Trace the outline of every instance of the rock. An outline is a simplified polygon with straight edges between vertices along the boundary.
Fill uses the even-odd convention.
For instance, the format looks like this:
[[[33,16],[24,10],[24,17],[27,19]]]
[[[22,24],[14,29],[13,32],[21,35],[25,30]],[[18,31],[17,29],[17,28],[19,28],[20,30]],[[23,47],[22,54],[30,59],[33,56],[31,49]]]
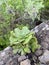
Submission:
[[[39,49],[37,50],[36,50],[35,54],[37,57],[41,55],[42,55],[43,51]]]
[[[37,26],[33,29],[30,31],[34,31],[36,34],[36,36],[43,50],[44,49],[49,49],[49,25],[48,24],[43,22],[42,24],[41,22],[41,24]]]
[[[41,63],[45,63],[49,62],[49,51],[47,50],[46,49],[43,55],[39,57],[39,59]]]
[[[47,64],[42,64],[42,63],[39,65],[45,65]]]
[[[33,55],[32,60],[35,64],[38,60],[36,55]]]
[[[34,63],[34,65],[39,65],[36,63]]]
[[[40,48],[36,50],[35,55],[37,56],[37,60],[39,60],[40,64],[41,65],[49,65],[49,21],[48,23],[44,22],[42,23],[34,28],[34,29],[31,30],[31,32],[34,31],[38,41],[41,46]]]
[[[30,61],[31,60],[27,59],[25,60],[21,62],[20,61],[20,65],[31,65],[30,62]]]
[[[18,58],[18,62],[20,62],[26,59],[26,57],[27,56],[23,55]]]
[[[16,55],[18,54],[14,55],[11,47],[8,47],[6,48],[2,51],[0,53],[0,65],[18,65],[18,60],[17,62],[18,58],[18,55]]]
[[[47,62],[46,65],[49,65],[49,62]]]

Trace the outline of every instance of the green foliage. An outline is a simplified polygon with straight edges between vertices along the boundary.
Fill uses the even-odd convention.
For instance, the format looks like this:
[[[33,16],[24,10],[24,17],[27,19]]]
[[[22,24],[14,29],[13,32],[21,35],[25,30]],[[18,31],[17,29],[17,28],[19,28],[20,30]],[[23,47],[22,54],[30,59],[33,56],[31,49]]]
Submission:
[[[30,15],[30,19],[31,17],[34,22],[35,19],[36,18],[40,19],[40,15],[41,9],[45,6],[43,4],[43,0],[26,0],[27,3],[25,11]]]
[[[9,32],[9,29],[11,22],[13,22],[15,19],[21,17],[22,15],[25,19],[29,17],[30,18],[33,20],[37,17],[39,19],[40,18],[39,14],[40,16],[39,12],[41,11],[41,8],[43,8],[43,0],[13,0],[15,1],[11,0],[0,0],[0,30],[1,32],[3,28],[4,28],[8,29]],[[29,15],[29,16],[28,17],[28,15]],[[5,25],[6,25],[6,26],[5,27]]]
[[[45,20],[49,20],[49,0],[43,0],[44,8],[42,10],[41,15],[41,19]]]
[[[17,52],[23,54],[30,53],[32,49],[32,53],[33,52],[40,46],[36,43],[38,43],[34,33],[33,32],[29,32],[31,31],[25,26],[21,29],[17,28],[14,29],[14,31],[11,31],[10,40],[10,46],[12,46],[14,50],[13,50],[15,54]]]
[[[49,0],[44,0],[44,4],[45,8],[49,8]]]
[[[28,17],[31,18],[33,21],[36,17],[39,18],[39,16],[40,14],[39,13],[40,13],[42,7],[43,8],[44,5],[43,5],[43,0],[0,0],[0,36],[2,34],[3,36],[0,37],[0,47],[3,46],[5,48],[8,44],[9,41],[8,40],[7,36],[4,35],[4,32],[5,34],[10,31],[10,25],[12,25],[11,22],[15,21],[16,18],[18,18],[22,16],[24,17],[24,19],[28,18]],[[23,37],[24,38],[24,41],[23,42],[27,39],[30,38],[30,36],[33,36],[34,37],[32,33],[27,33],[26,35],[23,33],[22,36],[20,35],[20,37]],[[13,36],[13,33],[16,34],[13,30],[13,33],[10,34]],[[7,41],[5,41],[4,37],[6,38]],[[21,44],[19,43],[21,48]],[[19,40],[19,38],[18,39],[20,42],[21,40]],[[30,44],[30,41],[28,45]],[[23,45],[22,45],[22,48],[23,48]],[[23,37],[24,34],[25,36]],[[26,29],[25,31],[27,31]],[[18,38],[16,37],[16,39]],[[15,48],[15,46],[13,46]],[[29,37],[26,37],[29,36]],[[15,40],[15,37],[14,40]],[[13,25],[14,26],[14,24]],[[31,39],[33,39],[31,38]],[[2,41],[2,40],[4,40]],[[18,47],[18,48],[20,48]],[[12,28],[12,27],[11,28]],[[19,31],[18,31],[19,32]],[[26,32],[25,33],[26,33]],[[19,35],[19,34],[18,35]],[[13,37],[12,37],[13,38]],[[16,41],[17,42],[17,41]],[[21,42],[22,43],[22,42]],[[7,43],[7,44],[6,43]],[[13,45],[13,44],[12,44]],[[25,46],[25,45],[24,45]],[[4,46],[5,46],[5,47]],[[29,47],[30,48],[30,47]]]
[[[40,9],[43,8],[43,0],[24,0],[26,1],[22,0],[13,0],[15,1],[9,0],[0,0],[0,14],[4,16],[3,17],[7,23],[8,20],[8,22],[12,20],[10,19],[14,17],[12,16],[15,16],[16,13],[18,13],[22,15],[26,14],[23,12],[27,12],[30,16],[30,18],[34,19],[33,20],[37,17],[37,13],[38,14]]]
[[[9,34],[1,36],[0,37],[0,50],[2,50],[8,46],[9,44]]]

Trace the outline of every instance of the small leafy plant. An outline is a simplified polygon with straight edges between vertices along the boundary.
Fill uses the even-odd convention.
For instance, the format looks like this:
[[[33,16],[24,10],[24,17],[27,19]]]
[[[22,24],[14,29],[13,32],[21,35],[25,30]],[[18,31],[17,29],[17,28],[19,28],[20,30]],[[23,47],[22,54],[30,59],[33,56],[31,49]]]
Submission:
[[[26,4],[27,3],[25,7],[26,7],[25,10],[29,15],[29,16],[34,22],[35,18],[40,19],[40,13],[42,8],[44,8],[43,0],[26,0]]]
[[[32,52],[31,51],[33,52],[40,46],[36,43],[38,43],[34,33],[33,32],[29,32],[31,31],[25,26],[21,29],[17,28],[15,28],[13,32],[12,30],[11,33],[9,40],[10,38],[10,46],[12,46],[14,50],[13,49],[14,53],[19,52],[17,53],[21,53],[21,55],[28,53]]]

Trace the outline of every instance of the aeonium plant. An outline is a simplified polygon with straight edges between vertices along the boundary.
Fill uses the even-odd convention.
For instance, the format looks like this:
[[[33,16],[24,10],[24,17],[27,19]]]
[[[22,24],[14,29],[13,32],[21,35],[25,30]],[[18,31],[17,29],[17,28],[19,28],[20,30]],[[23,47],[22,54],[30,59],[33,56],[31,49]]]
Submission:
[[[32,52],[30,51],[34,52],[39,46],[37,39],[35,36],[34,32],[29,32],[31,31],[27,28],[29,27],[24,26],[22,29],[16,28],[12,31],[11,32],[9,40],[10,40],[10,46],[12,46],[14,53],[19,52],[17,53],[21,53],[21,55],[28,53]]]

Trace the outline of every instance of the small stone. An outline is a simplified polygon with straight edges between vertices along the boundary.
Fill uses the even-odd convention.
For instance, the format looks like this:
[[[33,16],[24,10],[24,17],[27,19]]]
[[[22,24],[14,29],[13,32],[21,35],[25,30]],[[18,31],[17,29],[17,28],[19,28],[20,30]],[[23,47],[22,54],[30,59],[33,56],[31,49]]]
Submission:
[[[47,64],[42,64],[42,63],[39,65],[45,65]]]
[[[49,51],[47,50],[46,49],[43,55],[39,57],[39,59],[41,63],[45,63],[49,62]]]
[[[44,40],[41,44],[41,47],[44,49],[48,49],[48,42],[47,44]]]
[[[26,57],[27,56],[23,55],[18,58],[18,62],[20,62],[26,59]]]
[[[43,52],[42,50],[38,49],[35,53],[36,56],[40,56]]]
[[[37,56],[33,55],[33,60],[36,64],[37,60]]]
[[[27,59],[25,60],[21,62],[20,61],[20,65],[31,65],[30,62],[30,61],[31,60]]]

